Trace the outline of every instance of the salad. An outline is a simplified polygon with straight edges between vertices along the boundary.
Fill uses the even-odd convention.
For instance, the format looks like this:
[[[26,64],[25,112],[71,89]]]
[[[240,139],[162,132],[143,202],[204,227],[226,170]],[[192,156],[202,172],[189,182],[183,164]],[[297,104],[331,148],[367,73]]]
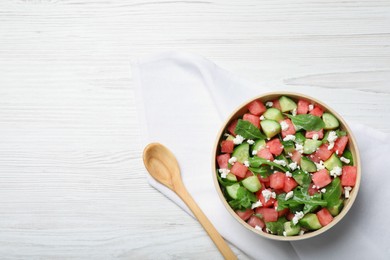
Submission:
[[[256,100],[247,105],[247,111],[243,116],[232,121],[225,130],[217,152],[217,167],[216,172],[218,181],[223,194],[227,202],[237,215],[255,229],[275,235],[286,236],[294,236],[317,230],[329,224],[341,211],[356,183],[357,171],[351,151],[347,147],[349,134],[341,129],[338,119],[332,114],[324,110],[319,106],[304,99],[295,100],[287,96],[282,96],[278,99],[266,102]]]

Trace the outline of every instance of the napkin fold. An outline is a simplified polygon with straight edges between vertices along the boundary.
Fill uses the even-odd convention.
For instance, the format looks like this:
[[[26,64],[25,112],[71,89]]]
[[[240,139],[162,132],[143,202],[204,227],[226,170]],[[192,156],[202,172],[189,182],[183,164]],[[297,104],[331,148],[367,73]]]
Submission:
[[[390,255],[388,244],[390,240],[388,218],[390,211],[387,206],[387,201],[390,196],[390,189],[386,186],[390,181],[390,176],[387,172],[386,162],[390,152],[389,136],[366,126],[358,124],[350,124],[359,146],[362,163],[362,182],[357,200],[345,219],[324,234],[314,238],[293,243],[267,240],[241,226],[227,211],[220,200],[215,190],[212,178],[211,160],[213,146],[222,123],[235,108],[251,97],[267,92],[283,89],[283,87],[268,89],[238,77],[202,57],[193,54],[177,52],[170,52],[132,61],[132,73],[136,88],[139,116],[143,140],[143,145],[155,141],[163,143],[175,154],[180,164],[183,181],[188,190],[200,207],[224,238],[255,259],[325,259],[346,257],[360,259],[374,258],[379,259],[388,259]],[[160,184],[147,174],[148,182],[190,214],[190,210],[186,206],[172,191]]]

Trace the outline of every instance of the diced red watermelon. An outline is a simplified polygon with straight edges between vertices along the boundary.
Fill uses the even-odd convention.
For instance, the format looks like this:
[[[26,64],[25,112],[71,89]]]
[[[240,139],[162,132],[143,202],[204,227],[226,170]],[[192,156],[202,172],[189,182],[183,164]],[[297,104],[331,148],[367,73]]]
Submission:
[[[287,208],[284,209],[279,211],[277,210],[278,204],[277,200],[274,205],[275,209],[278,213],[278,217],[280,217],[286,215],[289,211],[289,209]]]
[[[312,111],[309,112],[309,114],[316,116],[321,117],[323,113],[323,111],[319,106],[315,106]]]
[[[294,151],[292,154],[291,159],[292,161],[297,163],[298,164],[300,163],[302,155],[298,151]]]
[[[348,142],[348,136],[340,136],[335,142],[333,150],[336,154],[341,156],[343,153],[346,146]]]
[[[268,148],[264,148],[262,149],[257,152],[257,156],[261,158],[267,159],[268,160],[272,160],[270,161],[274,160],[274,158],[272,154]]]
[[[271,153],[277,156],[281,154],[283,150],[283,146],[279,139],[280,138],[274,138],[266,143],[266,147],[268,148]]]
[[[258,178],[260,181],[261,182],[269,182],[269,177],[262,177],[259,173]]]
[[[247,174],[243,177],[246,178],[254,175],[253,174],[252,172],[248,170],[246,173]]]
[[[315,134],[319,135],[318,136],[318,139],[322,139],[324,135],[323,129],[322,129],[318,131],[307,131],[305,135],[306,138],[308,138],[312,139]]]
[[[324,226],[328,225],[333,219],[333,217],[330,213],[326,208],[323,208],[316,213],[316,214],[321,225]]]
[[[223,168],[227,169],[228,167],[228,162],[230,158],[230,154],[222,154],[217,156],[217,162],[220,169],[224,169]]]
[[[259,116],[265,112],[266,110],[266,108],[263,103],[259,100],[256,100],[249,103],[247,107],[251,114],[258,116]]]
[[[333,152],[332,150],[328,150],[328,144],[322,144],[314,154],[314,156],[319,158],[320,160],[325,161],[333,154]]]
[[[312,176],[312,180],[314,184],[315,185],[319,188],[325,187],[326,186],[331,183],[332,180],[327,170],[326,169],[322,169],[322,170],[315,172]]]
[[[314,153],[310,155],[309,156],[310,160],[311,160],[316,163],[320,163],[321,159]]]
[[[273,106],[272,107],[276,108],[280,110],[281,110],[281,108],[280,103],[278,99],[271,101],[273,102]]]
[[[247,113],[243,115],[243,120],[248,121],[254,125],[255,127],[260,128],[260,118],[257,116]]]
[[[251,216],[247,222],[249,225],[255,228],[257,226],[261,227],[259,228],[264,228],[265,226],[265,224],[263,220],[256,216]]]
[[[245,221],[249,219],[254,213],[255,212],[251,209],[248,209],[244,211],[237,210],[236,213],[239,217]]]
[[[284,188],[285,174],[281,172],[276,172],[270,175],[270,187],[276,189],[282,189]]]
[[[261,207],[263,208],[256,208],[256,214],[261,214],[265,222],[273,222],[277,221],[278,217],[278,212],[273,208],[265,208]]]
[[[264,191],[263,184],[261,190],[259,190],[256,194],[261,203],[262,203],[263,207],[273,207],[274,203],[275,203],[276,199],[271,197],[267,202],[266,202],[264,197],[262,193],[263,189]],[[271,193],[272,191],[272,190],[268,188],[267,191],[268,189]]]
[[[221,142],[221,152],[224,153],[232,153],[234,149],[234,142],[231,140],[225,140]]]
[[[283,189],[282,189],[274,189],[274,191],[277,195],[285,192],[284,191]]]
[[[288,221],[289,220],[290,222],[294,217],[296,215],[291,212],[289,212],[286,217]]]
[[[237,118],[236,120],[233,120],[227,128],[227,129],[231,135],[232,134],[234,136],[236,136],[235,132],[234,132],[238,122]]]
[[[287,193],[294,189],[294,188],[298,186],[298,184],[293,178],[285,176],[284,185],[283,191]]]
[[[246,173],[248,169],[246,166],[239,162],[235,162],[230,171],[232,172],[230,173],[232,173],[238,177],[242,178],[245,177]]]
[[[308,101],[300,99],[298,102],[297,107],[297,114],[307,114],[309,109],[309,107],[308,109],[310,103]]]
[[[293,135],[297,132],[296,131],[295,127],[290,119],[286,119],[280,122],[282,122],[284,121],[288,125],[288,129],[286,130],[282,130],[281,132],[282,138],[284,138],[288,135]]]
[[[317,193],[320,192],[318,191],[320,190],[315,187],[313,187],[313,183],[312,185],[311,183],[308,189],[308,192],[310,196],[312,196]]]
[[[342,167],[341,184],[343,186],[355,186],[356,182],[357,174],[357,167],[355,166],[344,166]]]

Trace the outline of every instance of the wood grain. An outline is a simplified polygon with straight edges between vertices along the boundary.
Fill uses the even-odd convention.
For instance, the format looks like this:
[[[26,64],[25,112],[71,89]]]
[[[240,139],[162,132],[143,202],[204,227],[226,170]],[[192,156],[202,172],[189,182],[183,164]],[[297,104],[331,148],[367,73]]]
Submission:
[[[273,89],[276,85],[288,90],[308,92],[331,106],[347,119],[361,122],[390,134],[390,117],[388,112],[390,101],[388,84],[390,77],[390,1],[257,1],[253,0],[233,1],[100,1],[8,0],[0,2],[0,255],[6,259],[108,259],[112,258],[159,259],[193,258],[198,259],[217,259],[221,256],[198,223],[147,184],[141,159],[140,132],[129,63],[129,59],[170,49],[194,52],[205,56],[228,70]],[[247,257],[234,249],[240,259]]]

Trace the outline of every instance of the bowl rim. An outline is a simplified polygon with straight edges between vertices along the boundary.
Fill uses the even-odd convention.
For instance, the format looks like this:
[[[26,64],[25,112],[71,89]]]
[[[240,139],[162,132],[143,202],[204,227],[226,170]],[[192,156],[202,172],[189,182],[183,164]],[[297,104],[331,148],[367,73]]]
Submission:
[[[302,93],[287,91],[274,91],[261,94],[247,100],[242,103],[229,115],[218,132],[213,148],[212,157],[212,176],[214,183],[214,185],[219,197],[227,210],[236,220],[246,228],[262,237],[273,240],[284,241],[298,241],[314,237],[324,233],[341,221],[349,211],[356,199],[360,188],[361,178],[361,166],[360,155],[357,143],[352,131],[343,118],[334,110],[322,101]],[[223,134],[229,123],[233,120],[237,118],[237,116],[242,116],[241,110],[245,108],[248,104],[255,100],[269,101],[282,96],[292,97],[294,99],[304,99],[318,105],[334,115],[339,121],[341,127],[347,131],[349,139],[348,144],[349,149],[351,152],[354,160],[354,164],[357,168],[357,174],[356,183],[350,194],[350,197],[344,202],[344,206],[340,214],[335,217],[331,223],[317,230],[297,236],[284,236],[269,234],[254,228],[241,219],[230,206],[223,195],[217,178],[216,169],[217,169],[216,158],[219,144]]]

